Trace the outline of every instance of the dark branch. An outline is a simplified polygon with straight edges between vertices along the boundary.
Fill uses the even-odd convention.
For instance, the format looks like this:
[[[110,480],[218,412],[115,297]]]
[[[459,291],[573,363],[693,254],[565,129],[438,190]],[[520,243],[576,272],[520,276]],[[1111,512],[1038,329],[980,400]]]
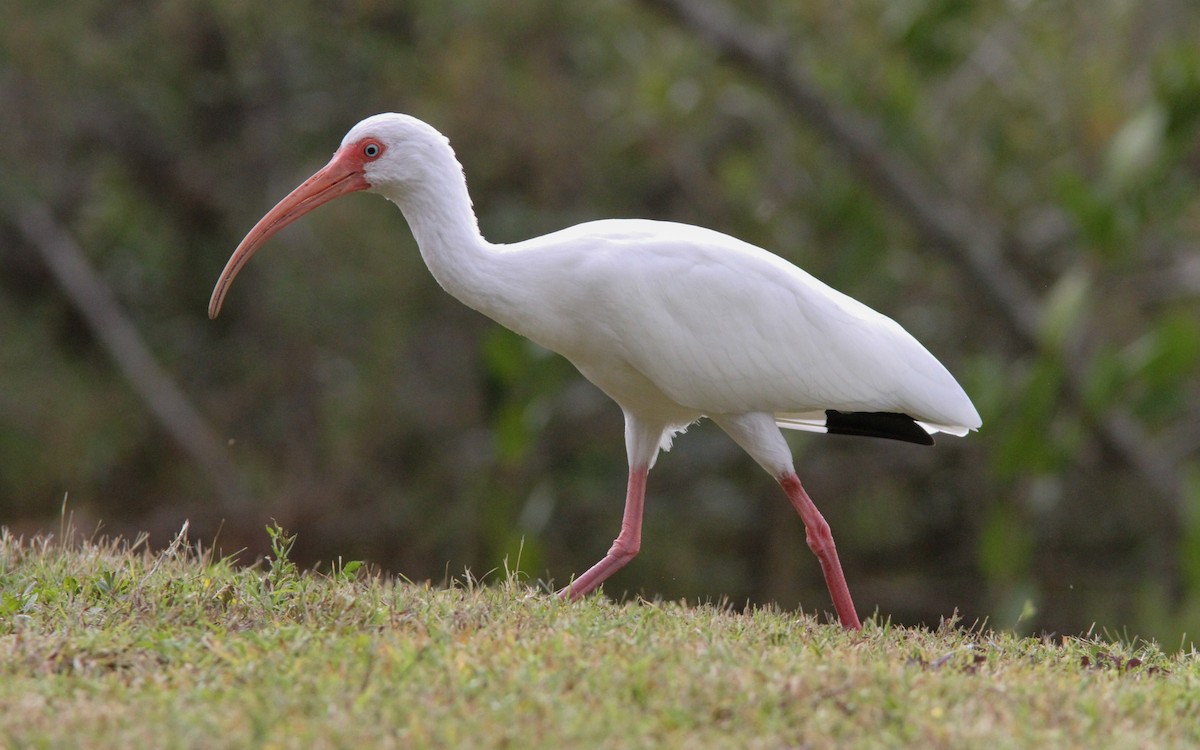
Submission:
[[[15,222],[29,243],[39,253],[61,288],[163,429],[171,436],[195,464],[220,497],[228,515],[239,516],[245,512],[249,497],[240,474],[215,433],[181,390],[159,364],[142,339],[136,327],[123,312],[108,287],[90,265],[76,242],[55,220],[46,206],[30,202],[17,215]]]

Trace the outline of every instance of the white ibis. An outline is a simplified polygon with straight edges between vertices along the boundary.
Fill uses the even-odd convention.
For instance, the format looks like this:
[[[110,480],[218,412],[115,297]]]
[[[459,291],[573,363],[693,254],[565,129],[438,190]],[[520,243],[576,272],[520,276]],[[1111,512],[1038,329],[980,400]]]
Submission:
[[[800,483],[780,428],[881,437],[931,445],[936,431],[961,436],[982,424],[975,407],[949,372],[898,323],[822,283],[776,255],[726,235],[690,225],[648,220],[598,220],[511,245],[489,244],[480,234],[462,168],[446,138],[426,123],[403,114],[381,114],[363,120],[350,130],[329,163],[278,203],[253,228],[234,251],[216,285],[208,312],[215,319],[233,279],[252,254],[280,229],[324,203],[354,191],[375,191],[400,206],[433,278],[458,300],[571,361],[585,377],[618,403],[624,413],[629,479],[621,531],[604,558],[557,593],[573,599],[587,595],[639,553],[646,474],[677,433],[704,416],[710,418],[779,482],[805,525],[807,542],[819,560],[842,626],[861,628],[828,526]]]

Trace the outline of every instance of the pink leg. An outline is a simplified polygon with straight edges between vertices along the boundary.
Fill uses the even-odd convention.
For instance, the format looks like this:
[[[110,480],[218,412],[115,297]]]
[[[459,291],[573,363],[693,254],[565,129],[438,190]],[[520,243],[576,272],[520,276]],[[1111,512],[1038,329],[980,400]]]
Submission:
[[[648,471],[647,465],[630,471],[625,509],[620,533],[603,559],[597,563],[557,593],[560,598],[576,600],[586,595],[595,589],[606,579],[625,565],[639,552],[645,489]]]
[[[842,626],[848,629],[859,630],[861,625],[855,610],[842,570],[829,526],[809,497],[794,472],[781,477],[779,481],[805,525],[807,543],[818,558]]]

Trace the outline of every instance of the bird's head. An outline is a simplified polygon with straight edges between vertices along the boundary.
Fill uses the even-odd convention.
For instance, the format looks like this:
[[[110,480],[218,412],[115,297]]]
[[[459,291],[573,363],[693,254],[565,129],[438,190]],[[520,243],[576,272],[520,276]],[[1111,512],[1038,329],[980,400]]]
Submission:
[[[445,138],[432,127],[417,119],[403,114],[387,113],[370,117],[355,125],[347,134],[329,163],[285,197],[254,226],[234,251],[216,284],[209,305],[209,318],[216,318],[233,279],[257,249],[281,229],[317,207],[349,193],[360,191],[383,192],[393,198],[401,197],[413,186],[426,180],[441,156],[451,152]]]

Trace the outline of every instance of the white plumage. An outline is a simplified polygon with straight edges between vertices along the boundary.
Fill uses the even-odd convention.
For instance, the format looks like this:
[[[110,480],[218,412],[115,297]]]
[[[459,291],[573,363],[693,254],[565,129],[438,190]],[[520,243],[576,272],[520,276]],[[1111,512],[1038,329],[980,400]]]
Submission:
[[[209,315],[217,315],[230,282],[251,254],[282,226],[339,195],[358,190],[377,191],[401,207],[431,273],[450,294],[507,327],[564,356],[624,409],[631,474],[623,530],[606,557],[560,593],[585,595],[637,553],[646,473],[674,433],[703,416],[710,417],[780,481],[805,522],[810,545],[819,556],[843,626],[859,627],[827,527],[795,477],[791,457],[777,427],[874,435],[924,442],[927,433],[965,434],[981,425],[978,413],[950,373],[899,324],[824,284],[776,255],[718,232],[677,223],[642,220],[598,220],[511,245],[491,245],[480,236],[461,168],[445,138],[427,124],[405,115],[385,114],[366,119],[349,132],[331,162],[269,212],[237,247],[215,289]]]

